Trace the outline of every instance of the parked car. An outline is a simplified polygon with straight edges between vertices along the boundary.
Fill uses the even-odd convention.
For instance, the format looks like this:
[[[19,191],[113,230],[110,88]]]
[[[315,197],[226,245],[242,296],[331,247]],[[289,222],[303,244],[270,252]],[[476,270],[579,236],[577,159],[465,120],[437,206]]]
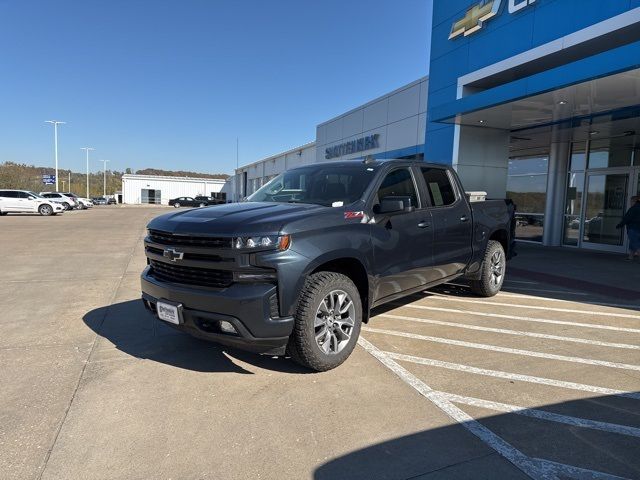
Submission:
[[[194,197],[181,197],[169,200],[168,204],[174,206],[175,208],[184,207],[202,207],[207,206],[213,203],[211,197],[201,196]]]
[[[61,204],[67,210],[72,210],[78,207],[78,203],[75,198],[71,197],[64,193],[56,192],[41,192],[40,195],[45,198],[53,202]]]
[[[93,204],[96,205],[107,205],[107,199],[103,197],[93,197],[92,200]]]
[[[0,215],[6,215],[9,213],[23,213],[36,212],[44,216],[55,215],[59,213],[63,213],[65,209],[62,205],[51,201],[31,191],[19,190],[0,190]]]
[[[363,321],[367,322],[372,308],[460,277],[469,280],[473,293],[485,297],[496,295],[503,285],[507,260],[513,255],[515,231],[514,206],[510,200],[469,201],[453,168],[416,161],[393,161],[335,162],[303,166],[280,174],[249,197],[247,202],[223,205],[210,209],[186,211],[162,215],[149,222],[145,248],[148,264],[141,276],[142,296],[146,307],[171,325],[200,338],[261,353],[276,355],[288,353],[294,361],[319,372],[341,365],[355,347]]]
[[[80,197],[70,192],[68,192],[63,194],[74,199],[78,205],[78,208],[85,210],[89,208],[93,207],[93,203],[88,199]]]
[[[117,204],[116,199],[113,197],[109,197],[107,200],[107,204],[110,205],[114,204],[113,205]]]

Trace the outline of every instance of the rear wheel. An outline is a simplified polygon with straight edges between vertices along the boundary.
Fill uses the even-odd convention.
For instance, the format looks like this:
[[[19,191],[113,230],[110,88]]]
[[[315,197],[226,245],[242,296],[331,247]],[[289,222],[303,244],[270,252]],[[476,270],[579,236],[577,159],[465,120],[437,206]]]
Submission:
[[[200,202],[199,207],[204,207],[208,205],[204,203],[203,203],[201,203]]]
[[[44,204],[40,206],[38,210],[39,214],[43,216],[49,216],[53,214],[53,209],[50,205]]]
[[[355,347],[361,329],[362,313],[362,305],[358,290],[352,281],[347,276],[332,272],[319,272],[308,277],[300,296],[295,317],[294,329],[290,337],[287,350],[292,359],[297,363],[316,371],[326,371],[337,367],[347,359]]]
[[[483,262],[481,279],[471,281],[471,290],[476,294],[485,297],[491,297],[496,295],[500,290],[504,281],[506,266],[506,258],[504,250],[501,244],[497,241],[490,240],[487,245]]]
[[[180,204],[181,203],[178,202],[174,203],[174,207],[177,208],[181,207],[180,206]]]

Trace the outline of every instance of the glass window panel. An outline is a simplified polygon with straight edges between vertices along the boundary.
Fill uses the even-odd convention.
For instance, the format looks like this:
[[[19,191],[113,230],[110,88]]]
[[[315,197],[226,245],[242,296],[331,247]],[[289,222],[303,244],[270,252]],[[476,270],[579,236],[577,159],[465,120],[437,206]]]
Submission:
[[[507,198],[511,199],[516,206],[516,238],[533,241],[542,242],[546,196],[548,159],[546,155],[537,157],[513,158],[509,160],[509,165],[507,185]]]
[[[565,199],[565,207],[563,243],[567,245],[578,245],[581,214],[584,185],[584,173],[580,172],[571,172],[568,174],[567,189]]]
[[[625,212],[627,192],[628,174],[602,174],[600,175],[589,175],[587,188],[584,235],[584,241],[595,243],[613,245],[622,245],[622,230],[615,227],[620,221]]]
[[[622,167],[631,165],[633,150],[633,137],[629,136],[598,140],[591,141],[589,156],[589,169],[598,168]]]
[[[575,171],[578,170],[585,170],[586,166],[586,142],[576,142],[572,144],[572,149],[570,161],[569,170]]]

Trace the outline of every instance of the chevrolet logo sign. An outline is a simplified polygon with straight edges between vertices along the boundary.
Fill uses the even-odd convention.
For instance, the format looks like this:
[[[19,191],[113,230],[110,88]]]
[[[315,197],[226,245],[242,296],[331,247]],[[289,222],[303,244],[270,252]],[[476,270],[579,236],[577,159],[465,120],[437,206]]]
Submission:
[[[496,16],[499,12],[502,1],[500,0],[483,0],[466,11],[465,16],[453,24],[451,32],[449,36],[449,40],[457,37],[463,34],[467,36],[477,31],[483,27],[483,22],[487,21]]]
[[[164,249],[163,256],[168,259],[172,262],[176,262],[178,260],[182,260],[184,256],[184,252],[176,251],[174,248]]]

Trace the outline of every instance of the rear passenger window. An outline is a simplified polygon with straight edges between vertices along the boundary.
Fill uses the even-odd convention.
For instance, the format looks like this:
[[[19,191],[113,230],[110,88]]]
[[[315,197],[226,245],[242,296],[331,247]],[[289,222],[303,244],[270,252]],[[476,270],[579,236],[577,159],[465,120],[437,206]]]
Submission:
[[[401,169],[393,170],[386,176],[379,188],[377,196],[378,196],[378,203],[385,197],[409,196],[411,199],[411,206],[418,207],[417,196],[413,179],[409,170],[404,168]]]
[[[455,192],[446,170],[435,168],[421,168],[422,172],[429,194],[432,206],[445,206],[453,204],[456,200]]]

